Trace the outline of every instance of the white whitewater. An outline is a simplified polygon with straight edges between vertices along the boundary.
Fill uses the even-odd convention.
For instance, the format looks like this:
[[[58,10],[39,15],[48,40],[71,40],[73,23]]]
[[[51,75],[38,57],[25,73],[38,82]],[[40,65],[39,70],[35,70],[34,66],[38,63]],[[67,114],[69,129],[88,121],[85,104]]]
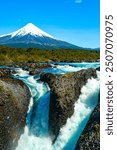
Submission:
[[[33,76],[29,76],[27,72],[22,72],[24,71],[20,69],[16,77],[21,79],[22,80],[27,84],[30,89],[32,95],[27,116],[27,124],[25,128],[24,134],[21,136],[17,146],[16,150],[74,150],[74,147],[78,139],[88,120],[90,115],[94,109],[97,103],[99,91],[99,71],[98,73],[97,71],[98,77],[97,79],[89,79],[87,83],[81,90],[81,94],[74,106],[74,114],[70,117],[72,118],[68,118],[66,125],[64,125],[61,129],[56,141],[55,142],[53,146],[52,144],[51,137],[49,137],[48,132],[48,124],[49,104],[50,94],[48,86],[42,82],[37,82],[37,81]]]
[[[81,89],[81,94],[78,100],[75,104],[74,113],[71,118],[68,119],[66,125],[63,127],[61,129],[56,141],[53,147],[53,150],[68,150],[73,150],[77,140],[78,140],[79,137],[86,124],[91,113],[94,109],[97,103],[99,91],[99,73],[96,74],[98,74],[98,78],[97,79],[93,79],[93,78],[88,80],[87,84]]]
[[[56,63],[56,66],[55,64],[51,64],[52,68],[51,69],[49,68],[50,69],[46,69],[43,71],[47,73],[60,74],[64,74],[72,72],[76,72],[81,70],[91,68],[95,68],[95,69],[99,67],[101,65],[97,62],[95,63]]]
[[[17,150],[50,150],[52,145],[51,143],[51,139],[49,138],[48,131],[48,126],[49,102],[50,90],[48,86],[42,82],[37,82],[34,78],[33,76],[29,76],[26,72],[21,69],[18,69],[16,76],[16,78],[18,78],[24,81],[28,86],[31,92],[32,96],[30,103],[29,108],[27,115],[27,124],[25,127],[24,134],[22,134],[19,141],[18,140],[18,145],[16,149]]]

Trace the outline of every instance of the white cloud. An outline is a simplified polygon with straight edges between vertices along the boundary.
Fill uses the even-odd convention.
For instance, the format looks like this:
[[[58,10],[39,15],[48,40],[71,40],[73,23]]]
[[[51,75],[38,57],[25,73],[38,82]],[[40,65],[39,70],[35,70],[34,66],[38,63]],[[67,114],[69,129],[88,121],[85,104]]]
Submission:
[[[75,0],[75,3],[82,3],[82,0]]]

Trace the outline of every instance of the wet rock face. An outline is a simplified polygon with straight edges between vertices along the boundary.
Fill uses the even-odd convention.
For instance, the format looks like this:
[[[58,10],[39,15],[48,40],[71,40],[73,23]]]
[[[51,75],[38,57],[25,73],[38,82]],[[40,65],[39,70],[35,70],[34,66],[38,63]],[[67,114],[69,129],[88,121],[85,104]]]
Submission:
[[[100,150],[100,105],[98,102],[98,104],[91,115],[87,124],[84,130],[77,143],[76,146],[75,150]]]
[[[88,69],[86,70],[82,70],[78,72],[62,75],[45,74],[42,74],[40,78],[41,81],[47,82],[51,90],[50,103],[49,122],[50,135],[53,137],[53,141],[54,141],[59,133],[60,128],[66,123],[67,119],[67,118],[71,117],[74,111],[74,104],[78,99],[81,92],[81,88],[85,85],[88,79],[92,77],[95,78],[97,77],[95,69]]]
[[[4,76],[0,77],[0,149],[3,150],[14,150],[17,145],[18,141],[18,140],[23,132],[24,127],[26,123],[26,118],[30,97],[31,96],[29,90],[22,81],[8,77]]]

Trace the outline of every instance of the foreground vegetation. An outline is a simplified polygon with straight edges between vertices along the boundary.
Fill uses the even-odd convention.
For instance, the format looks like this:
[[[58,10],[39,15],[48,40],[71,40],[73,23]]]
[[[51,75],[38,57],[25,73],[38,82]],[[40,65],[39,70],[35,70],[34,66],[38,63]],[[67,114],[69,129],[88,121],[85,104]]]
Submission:
[[[63,50],[64,49],[56,50],[41,50],[37,48],[13,48],[4,46],[0,46],[0,64],[3,64],[11,62],[43,62],[41,61],[48,62],[52,61],[63,62],[74,62],[91,61],[95,61],[99,60],[100,56],[100,55],[99,51],[89,50],[72,50],[67,49]]]

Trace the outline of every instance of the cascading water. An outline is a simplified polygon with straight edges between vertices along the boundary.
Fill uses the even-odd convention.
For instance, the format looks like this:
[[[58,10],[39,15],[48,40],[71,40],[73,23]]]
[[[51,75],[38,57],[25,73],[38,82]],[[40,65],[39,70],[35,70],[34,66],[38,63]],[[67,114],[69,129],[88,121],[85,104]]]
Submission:
[[[49,138],[48,129],[48,122],[50,91],[48,85],[42,82],[38,82],[38,78],[37,80],[34,76],[29,76],[27,72],[20,69],[16,75],[15,77],[20,79],[24,81],[28,86],[30,90],[32,95],[27,116],[27,124],[23,135],[21,135],[19,142],[18,140],[18,145],[16,149],[17,150],[69,150],[74,150],[75,145],[91,114],[96,105],[98,100],[99,88],[99,72],[97,72],[98,78],[96,79],[89,79],[86,85],[82,87],[81,94],[77,102],[75,103],[74,108],[74,113],[71,117],[67,119],[67,123],[61,128],[58,136],[54,144],[52,144],[52,141],[50,136]],[[54,68],[46,71],[59,74],[58,73],[62,74],[65,73],[72,72],[80,69],[78,68],[69,67],[69,71],[66,70],[66,65],[63,66],[57,66],[56,69]]]
[[[88,80],[87,84],[81,89],[81,94],[78,100],[75,104],[74,113],[71,117],[70,119],[69,117],[65,126],[61,128],[60,132],[54,145],[53,146],[53,150],[74,150],[75,145],[78,139],[86,124],[88,120],[91,113],[95,107],[97,103],[98,99],[99,89],[99,73],[97,72],[98,77],[97,79],[93,79],[93,78]]]
[[[42,70],[47,73],[60,74],[64,74],[72,72],[76,72],[81,70],[84,69],[93,68],[97,68],[101,65],[97,62],[95,63],[64,63],[58,62],[60,63],[56,63],[56,65],[52,64],[49,64],[53,67],[48,69]]]
[[[37,82],[35,78],[33,76],[29,76],[27,73],[29,72],[26,72],[20,69],[21,70],[17,70],[16,78],[18,78],[24,81],[28,86],[31,92],[31,96],[32,95],[30,103],[29,108],[27,115],[27,124],[25,128],[23,136],[22,134],[19,141],[18,140],[18,145],[16,149],[17,150],[22,150],[20,149],[27,150],[45,150],[50,150],[51,148],[51,139],[49,138],[48,131],[48,124],[49,104],[50,90],[47,84],[46,84],[42,82]]]

